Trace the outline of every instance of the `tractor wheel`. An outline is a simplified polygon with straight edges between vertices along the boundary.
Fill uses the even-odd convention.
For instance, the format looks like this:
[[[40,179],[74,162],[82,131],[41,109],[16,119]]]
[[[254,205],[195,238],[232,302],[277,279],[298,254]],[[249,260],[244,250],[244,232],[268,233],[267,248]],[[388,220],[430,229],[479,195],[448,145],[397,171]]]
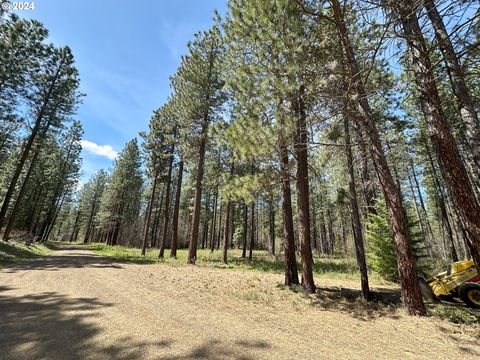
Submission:
[[[469,307],[476,308],[480,308],[480,284],[476,283],[464,283],[459,289],[459,295],[463,302],[469,306]]]

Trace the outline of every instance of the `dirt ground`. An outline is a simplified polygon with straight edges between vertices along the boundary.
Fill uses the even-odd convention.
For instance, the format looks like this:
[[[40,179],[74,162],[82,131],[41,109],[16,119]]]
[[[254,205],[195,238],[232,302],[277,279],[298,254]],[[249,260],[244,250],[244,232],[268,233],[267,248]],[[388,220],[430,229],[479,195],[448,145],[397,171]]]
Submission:
[[[409,318],[394,307],[383,306],[376,309],[359,309],[355,301],[348,301],[348,295],[355,291],[356,284],[344,281],[317,279],[319,295],[309,297],[280,286],[282,275],[188,266],[173,267],[160,264],[146,265],[122,264],[98,257],[81,247],[69,246],[50,255],[0,271],[0,359],[130,359],[401,359],[474,359],[480,356],[479,340],[455,325],[430,318]],[[388,295],[391,289],[381,289]]]

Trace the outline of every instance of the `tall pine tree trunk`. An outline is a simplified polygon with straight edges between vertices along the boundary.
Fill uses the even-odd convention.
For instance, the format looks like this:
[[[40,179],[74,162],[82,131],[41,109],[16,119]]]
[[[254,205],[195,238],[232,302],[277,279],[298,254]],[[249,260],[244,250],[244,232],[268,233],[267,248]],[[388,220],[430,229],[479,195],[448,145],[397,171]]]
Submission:
[[[180,204],[181,192],[183,172],[183,168],[184,164],[183,160],[180,160],[179,165],[177,177],[177,182],[175,200],[172,227],[172,240],[171,253],[169,257],[176,258],[177,254],[178,240],[178,228],[179,216]]]
[[[441,184],[431,152],[431,151],[426,138],[423,138],[423,142],[425,146],[426,151],[429,162],[431,172],[431,176],[434,182],[435,187],[437,196],[437,200],[440,210],[440,214],[442,218],[441,224],[441,228],[443,233],[444,247],[446,251],[447,246],[450,250],[451,259],[453,260],[457,257],[453,239],[452,225],[451,225],[446,206],[446,195]],[[445,241],[445,234],[444,229],[447,233],[447,241]]]
[[[215,192],[214,199],[213,217],[212,226],[212,230],[210,240],[210,251],[213,252],[215,248],[215,240],[217,217],[218,197],[218,189],[217,187]]]
[[[407,225],[406,215],[401,196],[390,171],[368,99],[354,51],[349,37],[339,0],[331,0],[335,20],[343,48],[350,71],[351,78],[357,98],[356,105],[360,120],[369,142],[371,154],[378,177],[384,193],[389,216],[389,220],[393,235],[396,249],[398,268],[401,286],[402,299],[410,315],[426,316],[426,312],[421,293],[416,272],[415,261],[412,250]]]
[[[76,239],[76,234],[78,233],[77,228],[78,230],[78,224],[81,212],[80,209],[78,209],[76,215],[73,228],[70,236],[69,241],[70,242],[74,241],[75,237]]]
[[[253,252],[255,241],[255,228],[256,230],[255,223],[255,201],[253,201],[251,205],[251,230],[250,237],[249,254],[248,258],[251,263],[253,259]]]
[[[316,289],[313,277],[313,259],[311,247],[310,231],[309,196],[308,159],[308,147],[307,128],[305,108],[303,96],[304,96],[304,86],[301,84],[298,95],[298,98],[294,100],[294,110],[296,114],[296,126],[295,151],[297,163],[296,185],[298,213],[298,232],[302,265],[302,283],[304,290],[308,293],[315,293]]]
[[[357,261],[359,267],[361,278],[361,284],[362,296],[364,300],[369,301],[370,299],[370,292],[369,287],[367,267],[365,255],[364,242],[360,218],[360,214],[358,206],[357,194],[355,182],[355,177],[352,152],[348,118],[345,115],[343,119],[344,127],[345,146],[347,162],[347,169],[349,177],[349,186],[350,208],[351,213],[353,234],[355,245]]]
[[[231,200],[228,200],[226,205],[225,212],[225,224],[223,237],[224,239],[222,257],[222,261],[226,264],[228,263],[227,258],[227,253],[229,246],[230,225],[231,211]]]
[[[97,198],[98,194],[94,193],[94,198],[89,217],[86,228],[86,230],[83,242],[84,242],[84,244],[88,243],[92,235],[94,228],[93,220],[94,220],[95,213],[97,210],[97,204],[98,200]]]
[[[164,252],[166,244],[168,231],[169,220],[170,202],[171,182],[172,174],[173,160],[174,158],[173,153],[173,149],[172,149],[169,161],[167,177],[165,187],[166,185],[165,196],[165,207],[162,237],[161,242],[159,254],[158,258],[164,258]]]
[[[159,246],[158,235],[158,234],[160,230],[161,221],[163,205],[166,186],[163,186],[162,189],[160,196],[160,203],[156,212],[156,217],[155,221],[156,225],[154,226],[154,230],[152,236],[154,240],[155,246],[158,244]]]
[[[285,285],[289,286],[292,285],[299,284],[295,250],[294,230],[292,209],[290,181],[289,160],[288,151],[284,135],[284,122],[281,114],[279,121],[281,126],[279,140],[279,150],[280,170],[281,182],[282,204],[283,235],[284,249],[285,279]]]
[[[361,159],[360,163],[361,169],[361,174],[362,188],[363,194],[367,208],[367,216],[370,214],[376,214],[375,203],[375,192],[373,188],[373,182],[371,178],[368,163],[368,151],[363,134],[359,138],[361,143],[360,147],[360,153]]]
[[[154,201],[156,193],[157,182],[158,180],[159,170],[155,168],[155,173],[152,186],[152,191],[150,197],[144,226],[144,230],[142,246],[141,255],[145,257],[148,240],[148,237],[151,219],[151,216],[153,208]]]
[[[205,218],[203,226],[202,241],[202,243],[201,248],[204,249],[207,241],[209,230],[209,218],[210,198],[210,194],[208,193],[206,194],[205,207]]]
[[[453,92],[458,102],[461,116],[465,126],[466,133],[465,133],[477,170],[480,170],[480,127],[479,120],[475,111],[474,104],[466,85],[464,75],[457,55],[452,44],[448,33],[446,29],[442,18],[433,0],[424,0],[424,6],[427,11],[427,15],[432,23],[439,46],[443,56]]]
[[[208,127],[208,117],[205,117],[203,127],[200,138],[199,154],[199,158],[196,179],[195,189],[194,206],[192,218],[192,223],[191,236],[189,246],[189,251],[187,261],[188,264],[195,264],[196,259],[197,255],[197,247],[199,230],[200,220],[201,203],[202,191],[202,186],[204,171],[205,158],[207,137]]]
[[[222,223],[223,217],[222,219],[223,213],[223,205],[221,199],[221,198],[219,199],[220,205],[219,211],[220,217],[219,215],[218,233],[214,236],[216,236],[216,249],[218,250],[220,245],[222,232]]]
[[[224,243],[222,256],[222,260],[226,265],[227,263],[227,253],[230,243],[229,244],[230,229],[230,225],[233,229],[233,222],[231,225],[232,219],[233,221],[231,214],[231,201],[232,200],[228,199],[226,207],[225,225],[224,232]],[[232,178],[234,173],[234,163],[232,159],[231,162],[232,160],[230,167],[230,178]]]
[[[410,0],[406,0],[398,3],[397,11],[404,30],[404,36],[411,53],[415,78],[422,108],[431,140],[440,161],[442,172],[453,202],[457,209],[467,232],[469,245],[472,255],[480,273],[480,208],[468,178],[468,174],[443,111],[429,55],[429,51],[420,27],[415,9],[415,4]]]

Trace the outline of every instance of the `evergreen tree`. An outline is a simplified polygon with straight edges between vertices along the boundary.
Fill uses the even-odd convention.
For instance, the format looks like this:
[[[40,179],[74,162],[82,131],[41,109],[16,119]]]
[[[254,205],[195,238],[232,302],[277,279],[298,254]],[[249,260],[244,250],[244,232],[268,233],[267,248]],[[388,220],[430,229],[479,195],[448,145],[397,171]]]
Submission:
[[[397,258],[391,230],[388,221],[388,214],[384,201],[376,201],[376,213],[369,215],[367,226],[368,227],[367,234],[368,241],[367,246],[368,262],[371,269],[378,273],[386,280],[398,282],[399,280]],[[418,223],[410,218],[408,224],[412,246],[412,250],[416,259],[416,268],[419,273],[429,273],[431,268],[425,258],[427,257],[424,239],[421,234],[416,230]]]
[[[116,245],[120,240],[124,243],[129,242],[128,235],[136,237],[136,234],[132,234],[130,230],[135,225],[139,215],[143,181],[141,170],[141,155],[137,140],[135,138],[128,143],[115,161],[115,165],[101,198],[98,216],[101,230],[100,236],[103,241],[110,245]]]
[[[191,264],[195,264],[199,230],[202,193],[202,185],[204,173],[205,158],[210,124],[214,122],[219,115],[224,99],[223,87],[224,83],[221,70],[224,47],[223,40],[219,29],[215,27],[208,31],[196,34],[193,42],[189,43],[189,54],[183,57],[181,65],[172,79],[172,83],[180,111],[179,115],[185,122],[180,135],[192,145],[196,147],[198,156],[195,160],[197,165],[195,185],[194,205],[191,230],[191,237],[189,243],[189,253],[187,261]]]

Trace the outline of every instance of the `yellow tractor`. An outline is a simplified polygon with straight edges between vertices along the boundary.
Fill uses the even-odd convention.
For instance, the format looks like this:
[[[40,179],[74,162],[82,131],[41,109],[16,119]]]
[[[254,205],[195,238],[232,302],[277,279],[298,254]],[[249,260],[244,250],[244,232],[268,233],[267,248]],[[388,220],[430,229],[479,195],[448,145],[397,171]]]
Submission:
[[[422,293],[428,293],[428,290],[432,290],[430,294],[427,294],[426,297],[430,298],[432,293],[438,299],[451,301],[455,298],[459,298],[468,306],[474,308],[480,308],[480,277],[478,273],[473,260],[467,260],[465,261],[460,261],[449,264],[447,270],[425,279],[426,284],[430,287],[427,291],[426,286],[421,282]]]

